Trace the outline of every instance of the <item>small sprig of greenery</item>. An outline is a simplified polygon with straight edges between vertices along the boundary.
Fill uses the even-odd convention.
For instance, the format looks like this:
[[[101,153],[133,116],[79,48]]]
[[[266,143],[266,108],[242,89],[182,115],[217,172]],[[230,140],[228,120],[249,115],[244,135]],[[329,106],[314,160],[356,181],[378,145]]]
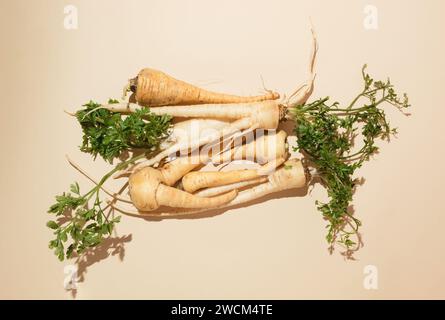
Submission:
[[[150,112],[149,108],[142,108],[126,116],[120,113],[107,110],[97,103],[91,101],[84,105],[85,108],[76,112],[76,116],[82,128],[83,134],[83,140],[80,150],[84,152],[92,154],[95,159],[99,155],[105,160],[112,163],[113,159],[120,156],[123,151],[131,149],[143,149],[154,151],[158,148],[163,139],[168,138],[172,117],[168,115],[156,115]],[[109,99],[108,104],[118,103],[117,100]]]
[[[56,196],[56,202],[49,208],[48,213],[55,215],[56,219],[47,222],[47,227],[51,228],[55,236],[49,243],[49,248],[54,250],[57,257],[61,260],[72,257],[74,253],[80,254],[88,248],[96,246],[103,241],[104,237],[111,235],[115,225],[120,221],[120,217],[111,217],[103,211],[109,206],[104,207],[100,197],[100,191],[103,185],[114,173],[124,169],[129,165],[142,158],[148,153],[156,151],[163,139],[168,138],[172,117],[168,115],[155,115],[147,108],[139,109],[135,112],[127,115],[105,109],[99,104],[91,101],[75,114],[82,128],[83,134],[83,142],[80,148],[83,152],[91,153],[95,159],[99,155],[110,163],[124,151],[129,151],[135,149],[142,149],[143,153],[140,154],[120,163],[113,169],[102,177],[98,184],[85,194],[81,194],[78,183],[73,183],[70,187],[70,192],[65,192],[60,195]],[[109,104],[118,103],[118,101],[110,99]]]
[[[66,258],[71,258],[74,253],[80,254],[88,248],[96,246],[103,241],[104,237],[110,236],[116,223],[120,222],[120,216],[111,218],[105,212],[106,208],[100,199],[100,190],[104,183],[116,172],[125,168],[146,155],[141,154],[119,164],[112,170],[105,175],[91,190],[84,194],[81,194],[79,186],[77,182],[70,185],[70,192],[56,196],[56,202],[49,208],[48,213],[54,214],[57,219],[48,221],[46,225],[53,230],[55,238],[49,242],[49,248],[54,250],[55,255],[62,261]]]
[[[348,106],[342,108],[338,102],[328,104],[328,97],[304,105],[292,106],[290,110],[296,123],[295,131],[297,138],[297,145],[294,149],[301,152],[304,156],[307,164],[314,167],[321,182],[327,190],[329,201],[325,203],[317,201],[317,208],[328,222],[326,239],[333,250],[334,243],[339,243],[347,249],[345,253],[350,253],[357,248],[358,243],[351,239],[351,235],[357,235],[361,223],[357,218],[353,217],[350,206],[355,188],[359,181],[354,175],[355,171],[366,161],[379,150],[375,143],[379,139],[389,141],[391,136],[396,134],[397,130],[391,127],[382,108],[382,104],[386,103],[394,106],[402,111],[410,106],[406,93],[401,97],[396,93],[389,79],[385,81],[375,81],[365,72],[366,64],[362,70],[364,88],[352,101]],[[359,135],[362,139],[362,147],[355,148],[355,141]],[[356,105],[363,100],[363,104]]]

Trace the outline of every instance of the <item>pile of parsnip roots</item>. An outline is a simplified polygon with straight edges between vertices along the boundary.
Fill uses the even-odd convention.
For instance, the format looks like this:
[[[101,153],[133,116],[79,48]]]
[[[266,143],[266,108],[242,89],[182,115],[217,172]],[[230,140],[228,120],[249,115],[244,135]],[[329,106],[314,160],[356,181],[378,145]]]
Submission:
[[[146,158],[115,174],[115,178],[128,176],[130,202],[121,196],[114,198],[126,202],[125,206],[115,202],[111,205],[122,213],[161,217],[196,213],[215,208],[222,208],[245,203],[282,190],[305,187],[309,173],[298,158],[290,159],[289,146],[286,132],[278,129],[280,122],[286,119],[286,105],[304,104],[313,91],[314,77],[314,62],[317,50],[317,43],[314,37],[309,70],[309,80],[285,100],[280,98],[278,93],[270,91],[263,95],[246,97],[212,92],[176,79],[162,72],[147,68],[140,71],[136,78],[130,80],[127,89],[131,94],[128,102],[113,103],[101,106],[113,112],[131,113],[146,106],[150,106],[150,112],[159,115],[166,114],[171,116],[176,120],[167,141],[162,143],[160,150],[153,158]],[[246,160],[256,164],[255,169],[222,170],[205,170],[204,165],[209,163],[223,167],[233,161]],[[126,205],[131,203],[133,211]]]
[[[358,230],[361,223],[353,214],[350,204],[359,181],[354,172],[380,150],[374,141],[381,140],[389,141],[398,131],[390,125],[382,104],[390,105],[407,115],[404,110],[410,106],[407,94],[398,95],[388,77],[386,81],[376,81],[365,71],[366,65],[362,68],[363,90],[345,107],[337,102],[328,103],[329,97],[307,102],[314,89],[315,72],[314,68],[318,47],[314,32],[312,32],[312,49],[308,65],[307,80],[288,96],[268,90],[261,96],[239,96],[208,91],[153,69],[142,69],[135,78],[130,79],[125,87],[123,99],[101,104],[91,101],[84,105],[84,109],[69,114],[76,117],[82,128],[83,135],[81,151],[91,154],[94,158],[98,155],[110,163],[119,158],[119,163],[98,181],[69,159],[70,164],[95,184],[94,188],[82,194],[77,183],[70,185],[70,192],[55,196],[56,201],[47,211],[56,218],[46,223],[56,237],[48,243],[59,259],[69,258],[101,243],[104,238],[111,235],[120,218],[113,215],[115,211],[132,216],[158,219],[199,214],[209,210],[227,208],[250,203],[267,195],[290,189],[304,188],[318,179],[327,191],[329,202],[315,202],[327,223],[326,239],[332,249],[335,242],[345,247],[347,256],[360,247],[361,239]],[[297,139],[295,144],[288,143],[288,133],[279,127],[281,123],[288,120],[293,122],[293,132]],[[125,180],[119,191],[108,189],[104,184],[112,177]],[[292,151],[299,151],[303,160],[294,157]],[[110,196],[104,202],[100,197],[100,192]],[[363,138],[360,146],[355,144],[355,137]],[[350,236],[357,236],[358,242],[351,240]]]

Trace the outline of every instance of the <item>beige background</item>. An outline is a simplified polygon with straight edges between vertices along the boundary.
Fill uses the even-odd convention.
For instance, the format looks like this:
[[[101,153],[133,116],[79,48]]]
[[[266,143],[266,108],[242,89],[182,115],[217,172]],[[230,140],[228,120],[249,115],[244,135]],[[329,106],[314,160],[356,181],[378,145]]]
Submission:
[[[329,255],[324,240],[324,224],[313,203],[324,192],[318,187],[306,197],[285,197],[234,210],[212,218],[150,222],[125,217],[118,227],[119,236],[132,235],[132,240],[125,242],[125,260],[101,251],[83,273],[84,281],[79,284],[77,298],[358,298],[445,298],[445,272],[443,182],[445,176],[441,165],[444,157],[443,121],[445,114],[443,102],[445,1],[416,1],[128,1],[0,1],[2,115],[1,120],[1,156],[0,298],[72,298],[63,288],[64,263],[59,263],[47,247],[50,234],[44,225],[48,218],[46,211],[56,195],[77,179],[84,189],[91,185],[65,162],[64,154],[69,154],[96,177],[106,170],[106,165],[79,152],[80,128],[62,109],[75,109],[91,98],[100,101],[120,95],[122,85],[142,67],[151,66],[208,88],[242,94],[255,94],[262,88],[260,75],[268,87],[287,93],[305,79],[310,44],[309,21],[311,17],[318,33],[320,48],[317,65],[318,77],[313,98],[328,95],[345,103],[361,89],[360,67],[368,62],[370,73],[379,79],[389,75],[400,91],[408,91],[414,106],[410,119],[390,110],[389,116],[401,133],[390,145],[382,144],[382,153],[360,172],[368,179],[355,196],[356,214],[363,222],[364,246],[353,261],[345,261],[339,253]],[[369,3],[376,5],[379,15],[379,30],[365,30],[363,8]],[[363,271],[366,264],[378,267],[379,290],[364,290]],[[79,25],[78,30],[65,30],[63,8],[68,3],[78,7]]]

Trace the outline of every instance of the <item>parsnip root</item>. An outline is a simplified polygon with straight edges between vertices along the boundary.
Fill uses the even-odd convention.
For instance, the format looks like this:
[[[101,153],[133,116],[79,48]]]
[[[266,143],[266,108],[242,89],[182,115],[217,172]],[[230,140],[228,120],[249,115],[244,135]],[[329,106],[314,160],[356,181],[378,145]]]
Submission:
[[[202,197],[209,197],[225,193],[232,190],[239,190],[247,187],[253,185],[263,183],[268,181],[268,177],[267,176],[263,176],[261,177],[245,181],[237,182],[230,184],[215,187],[211,187],[204,189],[198,191],[194,193],[194,195]]]
[[[218,155],[212,157],[211,161],[215,164],[227,163],[233,160],[250,160],[262,164],[280,158],[285,158],[288,152],[288,146],[286,141],[287,137],[287,133],[281,129],[278,133],[270,133],[267,135],[262,135],[239,146],[235,143],[234,147]]]
[[[163,179],[162,174],[159,170],[149,167],[147,167],[131,175],[129,179],[129,189],[130,197],[134,205],[138,210],[145,211],[155,210],[161,206],[167,206],[177,208],[210,208],[217,207],[234,199],[237,195],[237,191],[233,190],[225,194],[214,197],[205,198],[196,196],[184,191],[163,184]]]
[[[282,158],[273,160],[271,163],[265,165],[259,169],[254,169],[234,170],[223,172],[199,172],[195,171],[187,174],[182,178],[182,185],[185,191],[192,193],[203,188],[214,187],[245,181],[251,180],[270,173],[274,169],[286,160]]]
[[[113,205],[116,209],[123,213],[133,215],[137,215],[141,217],[154,217],[158,218],[190,215],[202,212],[212,208],[216,208],[220,209],[229,207],[255,200],[269,194],[289,189],[300,188],[305,187],[307,180],[306,171],[300,160],[296,159],[287,160],[277,171],[269,175],[267,183],[262,183],[249,189],[244,190],[237,193],[234,198],[218,206],[209,207],[204,207],[194,210],[177,210],[170,212],[146,212],[149,210],[143,210],[144,206],[134,204],[139,211],[137,212],[133,212],[123,209],[116,205]],[[212,198],[202,198],[205,199],[214,199]],[[225,197],[227,194],[223,194]]]

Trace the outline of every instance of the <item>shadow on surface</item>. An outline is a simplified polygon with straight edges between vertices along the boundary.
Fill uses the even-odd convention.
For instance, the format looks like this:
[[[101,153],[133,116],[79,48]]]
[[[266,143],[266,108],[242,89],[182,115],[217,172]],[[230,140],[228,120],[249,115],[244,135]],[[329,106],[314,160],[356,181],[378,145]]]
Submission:
[[[103,240],[100,244],[87,250],[79,256],[75,257],[73,262],[77,267],[77,275],[76,284],[84,282],[86,273],[88,272],[88,268],[97,263],[101,261],[106,259],[111,256],[117,256],[120,261],[123,261],[125,256],[125,244],[132,240],[132,235],[131,234],[120,237],[116,236],[107,238]],[[76,298],[77,292],[77,288],[72,288],[67,290],[71,293],[73,298]]]

